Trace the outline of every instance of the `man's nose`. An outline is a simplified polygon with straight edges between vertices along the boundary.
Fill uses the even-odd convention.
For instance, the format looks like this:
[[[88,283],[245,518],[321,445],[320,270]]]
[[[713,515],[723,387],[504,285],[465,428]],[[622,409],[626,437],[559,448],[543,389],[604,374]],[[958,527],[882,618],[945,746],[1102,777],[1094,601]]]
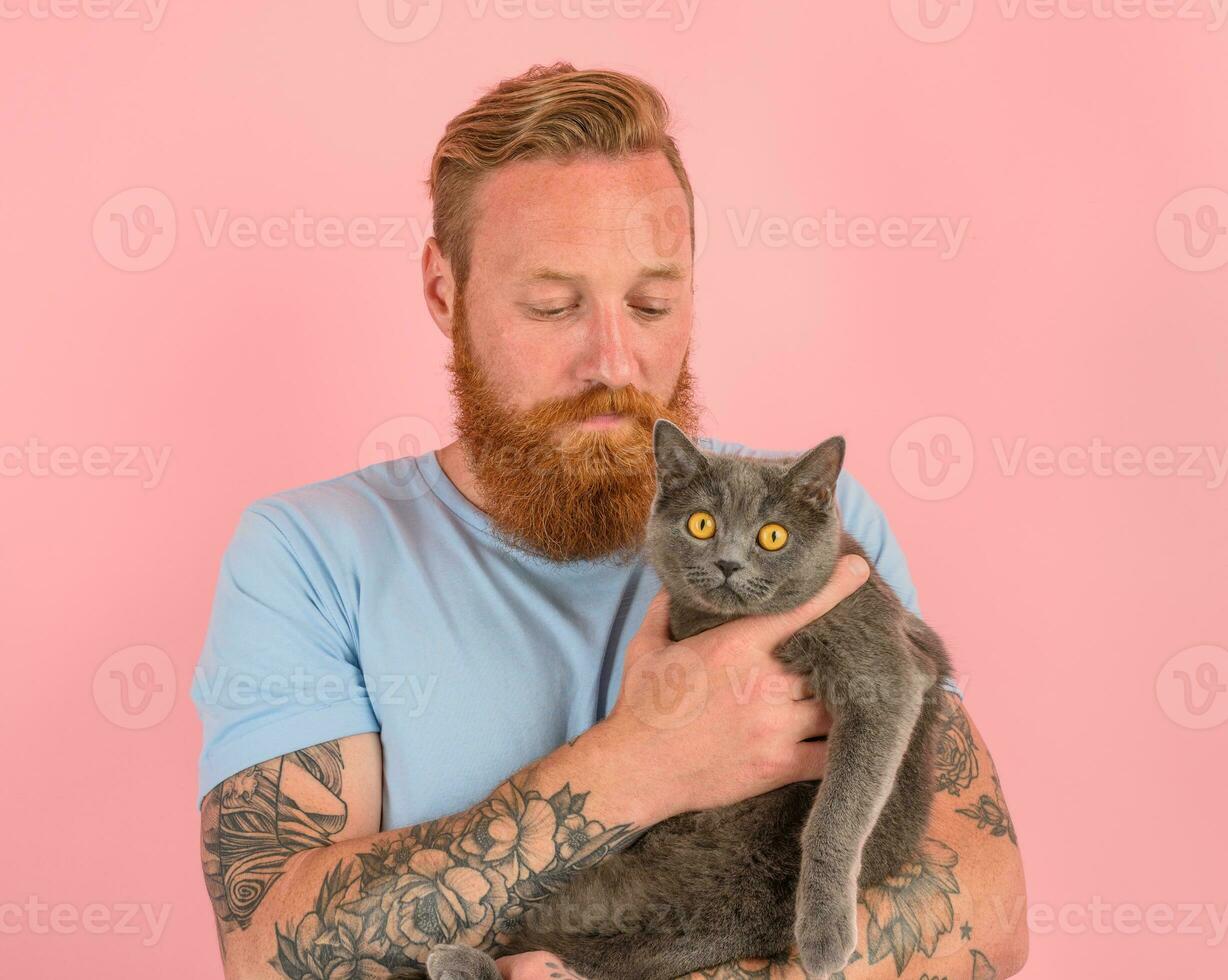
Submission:
[[[632,337],[633,326],[620,310],[602,307],[596,314],[590,326],[585,365],[586,381],[599,383],[614,389],[622,388],[630,384],[639,382],[636,372],[636,363]]]

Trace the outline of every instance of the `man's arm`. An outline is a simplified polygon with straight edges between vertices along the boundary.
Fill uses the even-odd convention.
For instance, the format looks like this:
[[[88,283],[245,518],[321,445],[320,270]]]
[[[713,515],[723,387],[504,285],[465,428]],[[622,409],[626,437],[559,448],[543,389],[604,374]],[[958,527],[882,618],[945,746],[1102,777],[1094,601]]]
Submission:
[[[510,777],[475,807],[452,816],[399,830],[380,833],[381,757],[378,736],[369,733],[320,744],[252,767],[228,779],[208,794],[202,806],[201,850],[207,884],[214,905],[226,977],[233,979],[254,977],[387,976],[399,967],[422,964],[430,947],[443,942],[467,944],[498,952],[497,932],[503,918],[516,913],[518,905],[556,889],[568,875],[616,850],[658,816],[640,812],[634,793],[603,774],[601,733],[596,728]]]
[[[858,948],[852,963],[832,980],[919,980],[940,977],[950,980],[1002,980],[1019,972],[1027,958],[1026,891],[1016,835],[995,766],[986,745],[958,697],[944,693],[938,788],[927,836],[917,860],[890,881],[861,895],[858,910]],[[749,960],[691,974],[689,980],[804,980],[805,975],[794,953],[784,962]]]

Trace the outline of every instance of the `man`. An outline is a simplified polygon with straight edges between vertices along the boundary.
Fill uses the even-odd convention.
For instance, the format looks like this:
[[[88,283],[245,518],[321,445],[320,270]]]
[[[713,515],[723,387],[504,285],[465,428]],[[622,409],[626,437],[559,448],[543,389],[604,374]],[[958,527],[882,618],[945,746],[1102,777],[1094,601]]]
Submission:
[[[695,437],[697,411],[687,359],[691,337],[693,236],[662,234],[693,213],[692,195],[659,94],[637,78],[558,65],[506,81],[450,123],[433,161],[434,232],[421,261],[427,309],[451,343],[458,440],[438,450],[271,496],[247,507],[225,555],[194,694],[206,731],[201,763],[202,854],[228,977],[384,977],[420,968],[433,945],[452,941],[498,950],[499,927],[522,907],[664,818],[822,775],[829,717],[771,657],[778,643],[860,586],[866,563],[850,559],[817,598],[784,615],[745,618],[671,645],[664,592],[637,552],[654,489],[651,424],[665,416]],[[858,950],[844,977],[1009,976],[1025,959],[1024,889],[1013,829],[988,752],[956,695],[949,695],[939,795],[923,852],[895,880],[861,897]],[[836,494],[843,519],[905,602],[917,608],[905,562],[880,511],[847,473]],[[546,951],[501,959],[506,978],[566,977]],[[802,976],[796,963],[714,966],[707,977]],[[685,666],[706,672],[698,702],[675,680]],[[706,449],[749,453],[746,447],[700,438]],[[759,695],[790,684],[791,698]]]

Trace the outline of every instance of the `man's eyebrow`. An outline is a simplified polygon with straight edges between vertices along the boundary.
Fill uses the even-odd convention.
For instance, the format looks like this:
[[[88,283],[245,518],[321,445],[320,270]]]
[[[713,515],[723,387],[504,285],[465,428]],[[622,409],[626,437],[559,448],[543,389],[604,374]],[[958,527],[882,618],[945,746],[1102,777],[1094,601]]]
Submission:
[[[582,275],[544,266],[539,266],[531,269],[519,280],[525,284],[542,281],[571,283],[582,281],[586,278]],[[674,263],[665,263],[641,267],[636,280],[661,279],[672,281],[684,281],[685,273],[681,267]]]

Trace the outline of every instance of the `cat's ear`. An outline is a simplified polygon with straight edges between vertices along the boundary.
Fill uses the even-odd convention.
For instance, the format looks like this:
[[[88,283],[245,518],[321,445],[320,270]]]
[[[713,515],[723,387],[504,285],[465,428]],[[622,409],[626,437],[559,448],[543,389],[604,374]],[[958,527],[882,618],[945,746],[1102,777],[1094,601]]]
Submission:
[[[829,508],[835,496],[836,481],[842,467],[845,453],[845,439],[841,436],[833,436],[803,455],[792,464],[787,472],[787,478],[794,489],[808,502],[824,511]]]
[[[653,432],[653,443],[658,486],[665,488],[684,484],[708,469],[708,461],[682,430],[668,420],[661,418],[656,420]]]

